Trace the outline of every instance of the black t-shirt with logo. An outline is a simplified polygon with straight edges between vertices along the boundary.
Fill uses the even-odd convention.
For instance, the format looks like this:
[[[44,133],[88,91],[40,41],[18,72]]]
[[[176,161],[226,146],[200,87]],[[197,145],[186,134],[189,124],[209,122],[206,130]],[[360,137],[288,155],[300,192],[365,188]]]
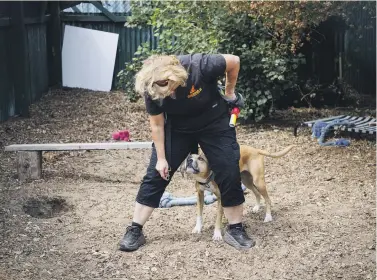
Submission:
[[[183,66],[188,70],[189,76],[185,87],[178,87],[175,92],[176,98],[167,97],[161,101],[154,101],[146,94],[145,99],[146,109],[149,115],[156,115],[164,113],[171,122],[172,128],[177,131],[186,132],[193,132],[202,130],[213,122],[222,118],[228,117],[228,108],[224,100],[222,99],[218,90],[218,79],[225,75],[226,63],[225,59],[222,55],[216,54],[190,54],[177,56]]]

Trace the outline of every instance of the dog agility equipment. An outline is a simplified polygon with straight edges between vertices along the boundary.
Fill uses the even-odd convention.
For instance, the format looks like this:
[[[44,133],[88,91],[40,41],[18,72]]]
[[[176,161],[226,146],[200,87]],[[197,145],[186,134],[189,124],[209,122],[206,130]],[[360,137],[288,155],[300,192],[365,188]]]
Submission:
[[[111,142],[89,143],[51,143],[29,144],[14,144],[5,146],[4,151],[9,152],[17,152],[18,156],[17,163],[18,178],[20,181],[39,179],[42,177],[42,151],[67,151],[90,150],[117,150],[140,149],[152,149],[152,142],[124,142]]]
[[[294,135],[297,136],[297,131],[300,126],[304,126],[313,127],[317,123],[315,130],[318,131],[313,133],[318,133],[319,127],[323,128],[326,125],[333,124],[333,126],[329,127],[328,130],[337,130],[347,132],[353,132],[357,133],[375,135],[376,133],[376,119],[370,116],[364,117],[351,116],[343,115],[334,116],[322,119],[314,120],[303,122],[295,126],[294,131]],[[341,141],[337,144],[346,144]],[[347,123],[347,125],[344,124]]]
[[[312,138],[314,139],[318,139],[318,143],[322,146],[348,146],[350,145],[350,141],[346,139],[341,138],[334,141],[331,141],[325,142],[326,137],[331,130],[333,130],[334,125],[335,126],[346,127],[352,127],[355,125],[345,120],[335,120],[328,123],[327,123],[320,121],[316,121],[312,127]]]
[[[167,192],[165,192],[161,198],[159,206],[159,208],[169,208],[175,206],[183,206],[196,205],[197,201],[197,196],[183,197],[174,197],[171,193]],[[204,192],[204,204],[207,205],[211,204],[217,201],[217,197],[212,193],[206,190]],[[244,192],[247,188],[242,184],[241,186]]]

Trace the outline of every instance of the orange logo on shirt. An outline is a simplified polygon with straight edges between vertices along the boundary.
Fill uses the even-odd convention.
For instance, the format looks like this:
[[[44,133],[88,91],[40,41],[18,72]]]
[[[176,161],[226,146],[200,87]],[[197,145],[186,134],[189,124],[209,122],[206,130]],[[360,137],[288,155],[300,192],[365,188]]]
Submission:
[[[189,93],[188,98],[191,98],[199,94],[202,90],[202,88],[196,89],[195,88],[193,84],[192,87],[190,91],[190,95]]]

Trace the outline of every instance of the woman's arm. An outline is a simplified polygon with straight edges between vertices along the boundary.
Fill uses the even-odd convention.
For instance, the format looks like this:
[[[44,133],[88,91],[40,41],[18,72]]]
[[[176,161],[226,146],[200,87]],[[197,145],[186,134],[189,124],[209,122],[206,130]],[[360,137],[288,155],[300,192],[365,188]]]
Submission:
[[[161,114],[155,115],[150,115],[149,119],[150,121],[151,133],[153,142],[154,142],[157,154],[157,158],[160,160],[162,159],[166,159],[165,152],[165,148],[164,141],[165,143],[164,124],[165,120],[164,115],[162,112]]]
[[[226,61],[226,68],[225,72],[226,72],[225,92],[226,98],[230,100],[234,100],[236,97],[235,92],[235,88],[237,81],[238,75],[240,68],[240,60],[238,56],[229,54],[222,54]]]
[[[156,115],[152,116],[152,115],[149,117],[152,134],[152,138],[155,145],[157,156],[156,170],[159,172],[161,177],[166,180],[169,180],[169,165],[166,159],[165,151],[165,147],[164,142],[165,144],[164,122],[165,122],[164,115],[163,113]]]

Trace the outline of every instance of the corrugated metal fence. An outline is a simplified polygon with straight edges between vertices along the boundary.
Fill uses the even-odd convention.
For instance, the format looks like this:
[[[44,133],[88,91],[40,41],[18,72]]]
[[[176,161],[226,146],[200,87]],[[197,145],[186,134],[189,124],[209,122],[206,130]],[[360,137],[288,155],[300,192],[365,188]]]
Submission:
[[[376,19],[371,16],[367,10],[363,9],[363,4],[356,6],[351,6],[349,13],[352,18],[353,27],[347,26],[344,21],[334,17],[320,24],[317,29],[317,33],[312,35],[317,39],[308,44],[312,47],[307,54],[312,57],[311,61],[313,68],[308,71],[310,75],[313,75],[319,78],[319,83],[327,84],[332,83],[338,78],[355,89],[358,93],[370,95],[376,95]]]
[[[27,68],[26,70],[28,78],[25,95],[27,95],[26,100],[28,100],[32,103],[39,99],[42,95],[44,93],[48,91],[48,71],[47,58],[46,35],[46,23],[36,23],[34,24],[26,24],[26,30],[27,36],[26,40],[27,46]],[[11,50],[12,46],[11,41],[11,25],[0,26],[0,121],[4,121],[10,117],[18,114],[20,105],[16,97],[14,87],[18,80],[13,74],[12,68],[14,64],[12,60]]]
[[[43,93],[48,92],[49,77],[48,72],[47,51],[47,47],[46,24],[31,24],[26,26],[27,33],[28,57],[29,70],[30,82],[30,99],[31,103],[33,103],[41,98]]]
[[[344,80],[358,91],[358,92],[366,94],[376,95],[376,19],[371,18],[369,14],[360,6],[359,9],[353,10],[353,16],[358,19],[358,29],[354,29],[346,30],[344,34]]]

